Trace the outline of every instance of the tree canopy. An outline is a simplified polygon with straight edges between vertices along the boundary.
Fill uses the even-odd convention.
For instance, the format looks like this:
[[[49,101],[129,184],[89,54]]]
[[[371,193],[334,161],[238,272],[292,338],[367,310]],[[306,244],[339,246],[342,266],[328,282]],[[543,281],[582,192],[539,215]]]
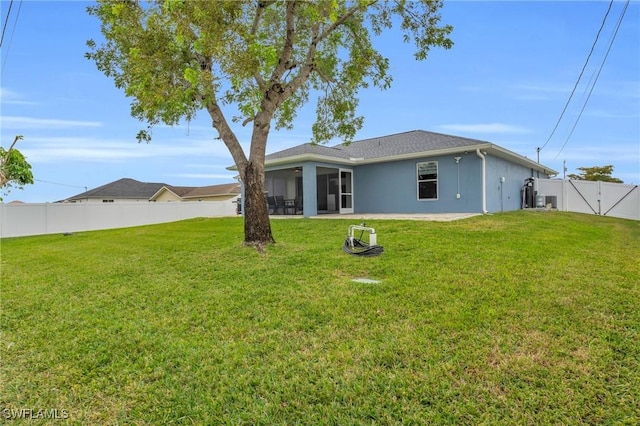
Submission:
[[[31,170],[31,166],[21,152],[14,148],[17,141],[23,139],[23,136],[17,135],[8,150],[0,146],[0,188],[5,194],[9,192],[11,188],[15,187],[21,189],[28,184],[33,184],[33,175]]]
[[[612,165],[607,165],[603,166],[583,167],[576,168],[581,172],[577,174],[572,174],[566,175],[570,179],[577,180],[596,181],[600,181],[616,183],[623,183],[622,179],[612,177],[614,166]]]
[[[424,60],[432,46],[450,48],[453,44],[448,37],[453,27],[440,24],[441,0],[406,1],[344,0],[318,1],[192,1],[168,0],[151,2],[104,0],[87,10],[101,21],[102,44],[89,40],[90,52],[86,55],[132,99],[131,114],[149,125],[136,136],[141,141],[150,141],[153,126],[160,123],[174,125],[183,120],[192,120],[200,110],[207,111],[219,138],[225,143],[237,167],[245,189],[245,242],[273,242],[263,197],[265,149],[271,124],[277,129],[293,128],[298,110],[313,97],[316,104],[316,120],[311,129],[312,141],[322,142],[337,138],[350,142],[363,124],[363,117],[357,115],[358,91],[371,86],[385,89],[390,86],[389,61],[374,48],[373,37],[396,26],[400,27],[406,41],[415,44],[415,59]],[[249,153],[244,152],[233,129],[234,124],[253,126]]]

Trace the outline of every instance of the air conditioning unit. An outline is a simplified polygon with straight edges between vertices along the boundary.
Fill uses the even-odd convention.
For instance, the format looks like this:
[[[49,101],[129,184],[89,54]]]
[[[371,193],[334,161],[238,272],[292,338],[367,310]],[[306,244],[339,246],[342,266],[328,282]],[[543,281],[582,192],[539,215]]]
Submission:
[[[546,207],[550,207],[554,209],[557,209],[557,196],[545,196],[545,205]]]

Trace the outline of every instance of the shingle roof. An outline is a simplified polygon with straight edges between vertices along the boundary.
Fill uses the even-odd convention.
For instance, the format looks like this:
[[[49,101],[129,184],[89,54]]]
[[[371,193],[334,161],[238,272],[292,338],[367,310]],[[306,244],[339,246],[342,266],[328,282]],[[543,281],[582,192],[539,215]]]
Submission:
[[[270,154],[266,156],[266,160],[269,160],[289,157],[306,154],[313,154],[322,156],[342,158],[348,159],[351,156],[342,148],[342,144],[335,147],[329,147],[322,145],[307,143],[306,144],[300,145]]]
[[[162,183],[152,183],[142,182],[128,178],[123,178],[118,180],[74,196],[68,198],[67,201],[71,201],[79,199],[92,198],[129,198],[133,199],[144,198],[149,198],[153,195],[166,184]]]
[[[80,199],[93,198],[111,198],[150,199],[159,192],[162,188],[166,188],[182,198],[188,198],[238,194],[242,191],[239,183],[231,183],[198,187],[174,186],[163,183],[147,183],[128,178],[123,178],[80,194],[68,198],[64,201],[72,201]]]
[[[351,157],[368,159],[394,156],[413,153],[465,147],[488,143],[484,141],[418,130],[386,136],[373,138],[354,142],[347,146],[343,144],[339,146],[346,151],[350,152]]]
[[[169,185],[167,185],[163,186],[175,194],[180,197],[182,197],[187,194],[191,191],[195,189],[196,187],[175,186]]]
[[[453,153],[479,149],[518,164],[548,173],[557,174],[558,172],[534,161],[484,140],[474,139],[420,130],[415,130],[406,132],[356,141],[349,144],[341,144],[330,147],[320,145],[306,144],[300,145],[267,155],[265,162],[265,166],[286,164],[290,162],[307,161],[312,159],[318,161],[326,160],[349,165],[393,161],[404,158],[416,158],[433,154]]]
[[[211,186],[197,187],[193,188],[182,196],[184,198],[202,197],[222,195],[240,194],[241,190],[241,186],[240,183],[227,183],[229,184],[209,185]]]
[[[151,197],[152,200],[157,198],[163,189],[170,191],[182,199],[207,197],[229,195],[236,195],[241,193],[241,184],[236,182],[237,183],[231,183],[205,186],[201,187],[190,187],[165,185]]]
[[[280,151],[266,156],[266,161],[285,158],[300,155],[318,155],[346,159],[354,158],[363,159],[373,159],[415,153],[472,146],[489,143],[485,141],[419,130],[356,141],[349,144],[342,144],[331,147],[309,144],[304,144]]]

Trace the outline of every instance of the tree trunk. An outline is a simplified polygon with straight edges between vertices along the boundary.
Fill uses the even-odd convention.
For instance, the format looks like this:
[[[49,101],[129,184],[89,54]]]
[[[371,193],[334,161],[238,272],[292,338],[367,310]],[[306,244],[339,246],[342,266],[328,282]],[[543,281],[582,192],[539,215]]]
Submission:
[[[260,250],[265,245],[275,242],[271,230],[268,210],[265,196],[264,185],[264,176],[263,167],[260,167],[252,161],[248,161],[244,170],[241,174],[244,187],[244,226],[245,244],[255,246]]]

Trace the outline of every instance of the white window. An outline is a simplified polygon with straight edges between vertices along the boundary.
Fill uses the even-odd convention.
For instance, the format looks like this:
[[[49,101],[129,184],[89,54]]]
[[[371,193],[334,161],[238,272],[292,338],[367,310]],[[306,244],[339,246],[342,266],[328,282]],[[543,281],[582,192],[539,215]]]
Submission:
[[[418,200],[438,200],[438,161],[429,161],[427,162],[421,162],[417,163],[417,184]]]

